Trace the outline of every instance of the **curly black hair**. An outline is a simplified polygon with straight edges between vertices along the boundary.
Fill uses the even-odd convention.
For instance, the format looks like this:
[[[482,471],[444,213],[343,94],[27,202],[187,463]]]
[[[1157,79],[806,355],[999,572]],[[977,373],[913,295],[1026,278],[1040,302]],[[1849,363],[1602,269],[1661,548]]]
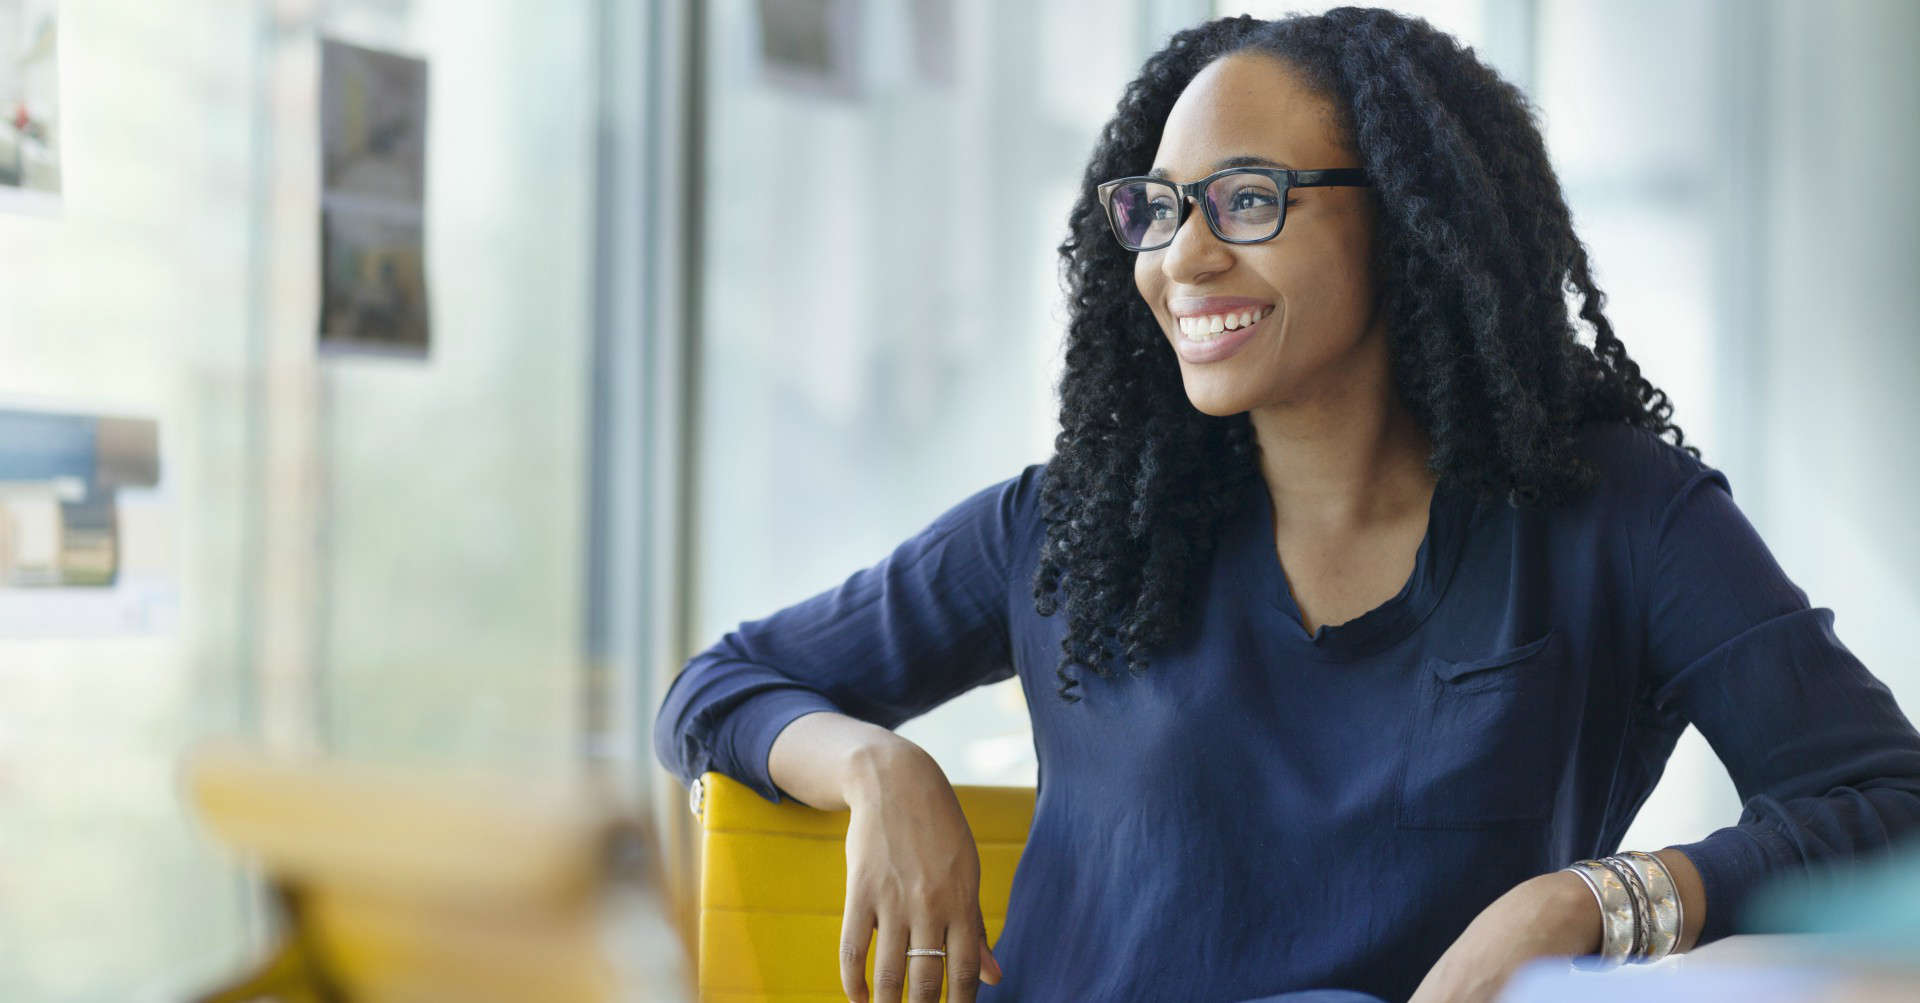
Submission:
[[[1114,645],[1133,675],[1144,672],[1149,650],[1174,638],[1185,622],[1187,597],[1213,552],[1218,530],[1261,473],[1249,415],[1209,416],[1192,407],[1175,356],[1132,280],[1133,255],[1115,242],[1094,189],[1101,181],[1148,171],[1174,101],[1204,66],[1225,55],[1250,50],[1278,56],[1335,106],[1337,121],[1372,181],[1377,211],[1372,250],[1397,391],[1433,443],[1429,470],[1480,499],[1517,506],[1551,505],[1591,486],[1597,473],[1575,453],[1578,425],[1595,419],[1646,428],[1690,452],[1664,393],[1645,380],[1610,326],[1528,99],[1449,35],[1420,20],[1380,9],[1340,7],[1316,16],[1220,18],[1175,34],[1128,85],[1089,162],[1059,251],[1070,313],[1060,394],[1061,427],[1039,494],[1046,531],[1032,585],[1037,613],[1052,617],[1064,593],[1068,624],[1056,673],[1061,698],[1074,703],[1076,663],[1109,678]],[[1579,295],[1579,315],[1594,331],[1592,348],[1577,341],[1568,295]]]

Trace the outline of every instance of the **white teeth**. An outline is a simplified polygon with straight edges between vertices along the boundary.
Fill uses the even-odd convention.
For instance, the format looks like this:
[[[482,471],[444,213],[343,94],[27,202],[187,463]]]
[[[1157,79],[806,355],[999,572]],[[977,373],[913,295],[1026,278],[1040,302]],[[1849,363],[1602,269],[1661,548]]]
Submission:
[[[1236,313],[1201,317],[1187,316],[1177,318],[1182,334],[1194,341],[1211,341],[1225,331],[1234,330],[1255,323],[1269,312],[1269,308],[1259,308]]]

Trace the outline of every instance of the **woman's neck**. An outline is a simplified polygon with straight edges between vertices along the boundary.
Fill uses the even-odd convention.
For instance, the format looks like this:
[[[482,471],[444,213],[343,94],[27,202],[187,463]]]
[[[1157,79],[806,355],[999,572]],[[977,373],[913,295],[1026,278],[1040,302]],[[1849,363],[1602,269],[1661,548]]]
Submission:
[[[1309,529],[1348,532],[1399,519],[1412,509],[1426,509],[1438,478],[1427,468],[1433,444],[1387,380],[1374,392],[1348,398],[1365,406],[1261,409],[1250,414],[1260,448],[1260,464],[1274,505],[1276,524]]]

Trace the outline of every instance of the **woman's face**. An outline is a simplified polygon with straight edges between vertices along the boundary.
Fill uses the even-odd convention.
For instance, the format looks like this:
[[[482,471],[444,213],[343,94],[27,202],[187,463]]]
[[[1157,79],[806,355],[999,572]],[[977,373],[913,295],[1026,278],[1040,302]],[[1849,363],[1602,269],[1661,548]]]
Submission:
[[[1291,188],[1282,231],[1268,242],[1230,245],[1213,236],[1199,205],[1193,203],[1169,247],[1136,254],[1135,284],[1177,353],[1186,392],[1196,409],[1216,417],[1341,395],[1359,373],[1375,319],[1373,283],[1368,264],[1374,212],[1365,187]],[[1260,157],[1277,166],[1304,170],[1361,166],[1335,125],[1333,108],[1281,60],[1257,53],[1238,53],[1214,61],[1196,76],[1170,111],[1152,167],[1170,181],[1192,182],[1221,169],[1228,158]],[[1181,319],[1243,314],[1264,311],[1242,342],[1221,355],[1235,331],[1211,345],[1190,340],[1182,334]],[[1373,363],[1384,365],[1383,346],[1374,344]]]

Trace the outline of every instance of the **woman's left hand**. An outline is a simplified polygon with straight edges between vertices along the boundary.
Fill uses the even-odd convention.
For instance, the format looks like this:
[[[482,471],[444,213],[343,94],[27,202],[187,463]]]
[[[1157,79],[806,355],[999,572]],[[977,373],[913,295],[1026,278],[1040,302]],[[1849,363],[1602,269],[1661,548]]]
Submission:
[[[1576,874],[1556,871],[1531,878],[1508,891],[1482,911],[1433,965],[1408,1003],[1487,1003],[1494,1000],[1516,969],[1531,959],[1548,956],[1569,957],[1598,952],[1601,941],[1601,913],[1592,893]]]

